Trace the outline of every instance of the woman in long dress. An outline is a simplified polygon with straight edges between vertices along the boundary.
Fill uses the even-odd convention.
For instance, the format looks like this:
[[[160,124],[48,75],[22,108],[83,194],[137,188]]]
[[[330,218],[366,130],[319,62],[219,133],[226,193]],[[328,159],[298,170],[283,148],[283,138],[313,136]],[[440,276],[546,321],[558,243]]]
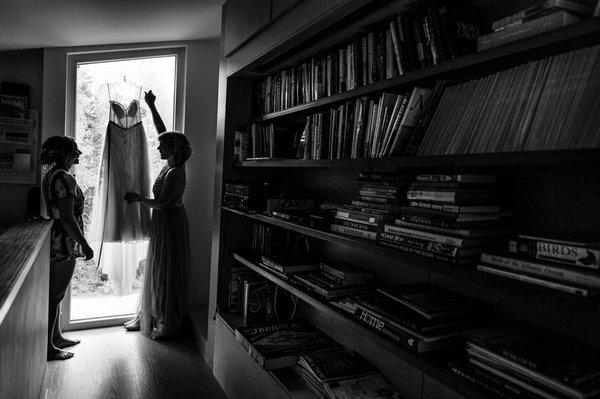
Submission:
[[[66,136],[52,136],[43,143],[40,158],[40,164],[52,167],[45,175],[42,187],[48,214],[53,220],[51,231],[51,245],[49,279],[49,301],[47,355],[47,360],[63,360],[72,357],[73,353],[62,349],[78,344],[79,340],[69,340],[61,335],[58,321],[59,307],[73,274],[77,257],[84,257],[86,261],[92,259],[94,254],[83,234],[83,212],[84,196],[74,177],[68,173],[73,164],[77,164],[81,152],[73,139]]]
[[[187,310],[187,284],[191,260],[190,255],[188,222],[182,199],[186,183],[185,163],[191,154],[191,148],[186,136],[178,132],[165,132],[164,124],[154,105],[155,97],[150,90],[144,97],[152,113],[157,130],[160,134],[158,150],[167,163],[157,177],[152,190],[155,198],[148,198],[133,192],[125,193],[124,200],[130,202],[138,202],[153,209],[145,273],[141,296],[141,308],[137,318],[125,325],[128,330],[140,329],[143,334],[153,339],[178,336],[182,331]]]

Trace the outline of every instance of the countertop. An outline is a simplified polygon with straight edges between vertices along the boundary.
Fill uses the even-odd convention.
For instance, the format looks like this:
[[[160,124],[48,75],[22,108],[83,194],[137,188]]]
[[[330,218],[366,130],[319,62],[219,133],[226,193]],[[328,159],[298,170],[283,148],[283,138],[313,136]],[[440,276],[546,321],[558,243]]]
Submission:
[[[49,219],[40,221],[18,223],[9,228],[0,235],[0,323],[3,321],[4,317],[12,305],[13,301],[47,237],[50,233],[52,223]]]

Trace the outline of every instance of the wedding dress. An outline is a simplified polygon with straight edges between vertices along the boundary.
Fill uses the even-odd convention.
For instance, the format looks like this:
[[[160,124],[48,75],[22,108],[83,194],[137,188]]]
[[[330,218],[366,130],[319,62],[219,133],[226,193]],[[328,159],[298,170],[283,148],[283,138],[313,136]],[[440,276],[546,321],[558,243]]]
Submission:
[[[131,294],[132,284],[140,261],[145,258],[150,228],[150,209],[137,202],[126,203],[123,199],[125,192],[135,192],[147,197],[150,193],[150,183],[148,149],[145,132],[141,119],[141,113],[139,101],[140,87],[138,97],[125,106],[111,95],[109,86],[110,107],[108,123],[100,166],[99,181],[94,198],[90,231],[90,239],[96,252],[98,261],[103,273],[108,275],[114,294],[119,296]]]

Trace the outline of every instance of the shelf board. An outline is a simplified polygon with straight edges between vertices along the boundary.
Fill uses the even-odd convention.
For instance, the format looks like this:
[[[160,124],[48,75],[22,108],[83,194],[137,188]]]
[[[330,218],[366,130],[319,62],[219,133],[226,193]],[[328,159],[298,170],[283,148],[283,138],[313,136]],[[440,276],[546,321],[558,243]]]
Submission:
[[[289,396],[290,398],[299,399],[315,399],[316,397],[304,384],[296,373],[289,368],[267,371],[276,382]],[[217,315],[230,331],[235,336],[235,328],[243,325],[243,319],[241,315],[229,313],[218,313]]]
[[[326,314],[327,318],[343,325],[352,326],[353,329],[358,329],[361,334],[361,341],[370,343],[373,351],[390,353],[410,364],[437,380],[468,397],[475,398],[481,398],[482,391],[465,383],[460,379],[449,372],[445,366],[447,359],[435,352],[420,354],[415,354],[397,344],[390,339],[384,337],[369,329],[358,324],[348,316],[330,306],[322,300],[313,296],[302,289],[281,279],[240,254],[232,253],[233,258],[262,276],[293,294],[306,303],[313,307],[318,309]],[[356,348],[348,348],[354,350]]]
[[[510,152],[479,154],[469,154],[397,157],[364,159],[321,159],[315,160],[281,159],[248,160],[237,163],[237,167],[270,167],[293,168],[362,168],[366,169],[375,167],[384,168],[400,167],[405,168],[455,167],[492,166],[518,166],[583,165],[600,165],[600,149],[578,149],[574,150],[560,150],[544,151]]]
[[[408,72],[400,76],[394,78],[376,82],[372,84],[296,106],[283,110],[266,114],[256,118],[252,122],[256,123],[269,121],[292,115],[320,109],[330,105],[346,101],[357,97],[373,95],[387,90],[391,90],[415,84],[420,81],[427,79],[447,77],[454,71],[481,66],[488,63],[511,59],[516,60],[518,54],[532,56],[532,52],[539,52],[551,49],[558,49],[565,44],[583,45],[597,43],[600,37],[600,19],[596,18],[560,29],[520,40],[487,50],[470,54],[453,59],[445,61],[436,66]]]
[[[475,287],[481,290],[474,294],[477,298],[485,301],[491,292],[509,299],[541,304],[546,304],[557,311],[563,307],[565,312],[571,311],[593,319],[600,313],[600,301],[596,298],[585,298],[534,285],[495,276],[475,270],[473,267],[457,266],[447,263],[407,254],[397,250],[379,245],[375,242],[349,236],[344,236],[299,225],[275,218],[259,214],[253,214],[222,206],[223,211],[234,213],[246,218],[286,229],[292,231],[332,243],[345,245],[375,254],[379,257],[400,267],[417,268],[447,278],[460,281],[471,287]]]

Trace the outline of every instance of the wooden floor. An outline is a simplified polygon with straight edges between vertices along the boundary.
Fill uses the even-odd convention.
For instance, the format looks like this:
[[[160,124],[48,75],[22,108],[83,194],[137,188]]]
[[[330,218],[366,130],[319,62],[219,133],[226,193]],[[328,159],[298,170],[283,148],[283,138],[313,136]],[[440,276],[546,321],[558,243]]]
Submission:
[[[49,362],[40,394],[40,399],[98,399],[103,398],[126,399],[213,398],[226,399],[225,395],[190,339],[181,341],[163,342],[152,341],[136,332],[127,332],[121,327],[108,328],[66,333],[66,337],[76,337],[83,341],[72,349],[76,356],[70,360]]]

